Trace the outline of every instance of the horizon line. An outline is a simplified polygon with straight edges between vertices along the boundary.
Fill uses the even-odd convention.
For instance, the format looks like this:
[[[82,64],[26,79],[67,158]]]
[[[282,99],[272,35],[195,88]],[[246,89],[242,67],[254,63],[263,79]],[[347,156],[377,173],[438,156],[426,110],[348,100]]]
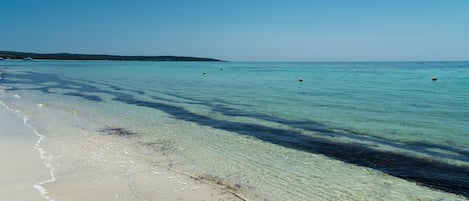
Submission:
[[[0,52],[11,52],[33,54],[76,54],[81,55],[104,56],[109,56],[132,57],[194,57],[201,58],[214,59],[225,62],[295,62],[302,63],[302,62],[306,63],[310,62],[311,63],[317,62],[318,63],[331,63],[335,62],[337,63],[366,62],[370,63],[377,62],[469,62],[469,58],[467,59],[443,59],[439,60],[427,59],[420,60],[414,59],[408,59],[398,60],[400,59],[392,60],[315,60],[317,61],[311,60],[286,60],[282,61],[278,60],[277,61],[269,60],[229,60],[210,57],[204,56],[193,56],[171,55],[166,54],[164,55],[152,55],[134,54],[136,55],[128,54],[129,55],[123,54],[95,53],[82,53],[60,52],[39,52],[25,51],[25,52],[14,50],[13,51],[7,50],[0,50]],[[36,59],[39,60],[48,60],[46,59]],[[49,60],[54,60],[53,58]]]

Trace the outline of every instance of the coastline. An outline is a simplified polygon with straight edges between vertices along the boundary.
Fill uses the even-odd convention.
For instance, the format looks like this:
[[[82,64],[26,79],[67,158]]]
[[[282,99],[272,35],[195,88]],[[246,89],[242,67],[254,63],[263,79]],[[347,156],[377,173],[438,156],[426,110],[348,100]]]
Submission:
[[[2,131],[0,134],[0,157],[2,160],[3,165],[0,166],[0,176],[1,174],[0,186],[2,186],[0,196],[0,200],[44,200],[37,188],[35,190],[35,186],[39,188],[39,183],[48,180],[49,172],[39,155],[39,152],[35,149],[37,141],[37,137],[32,130],[23,123],[23,119],[19,116],[16,115],[0,101],[0,130]]]
[[[203,61],[210,62],[220,62],[221,60],[210,58],[199,57],[179,56],[164,55],[160,56],[129,56],[117,55],[95,54],[85,54],[63,53],[38,53],[24,52],[8,51],[4,51],[0,50],[0,58],[14,59],[18,59],[30,61],[37,59],[65,60],[100,60],[123,61],[180,61],[203,62]]]
[[[279,127],[283,132],[289,122],[279,123],[280,117],[254,116],[250,113],[238,113],[247,116],[231,118],[223,106],[204,104],[196,98],[161,93],[152,94],[152,90],[125,83],[121,78],[128,78],[128,71],[118,79],[120,83],[97,77],[81,78],[72,76],[78,71],[89,72],[84,67],[63,69],[52,62],[40,65],[49,69],[33,67],[22,70],[20,66],[29,66],[26,61],[16,68],[10,67],[5,68],[4,85],[13,87],[0,92],[0,99],[10,107],[25,114],[17,118],[22,126],[21,117],[28,117],[29,135],[43,135],[48,138],[40,143],[48,153],[54,156],[51,162],[58,180],[42,185],[54,200],[88,200],[98,196],[102,200],[175,200],[179,199],[200,200],[243,200],[238,194],[251,200],[285,200],[293,197],[297,200],[329,200],[333,198],[337,200],[427,200],[465,200],[465,197],[425,187],[417,183],[388,175],[374,169],[351,164],[320,155],[287,148],[238,135],[241,130],[229,130],[238,125],[257,123],[265,128]],[[227,123],[233,127],[206,124],[199,119]],[[348,143],[365,143],[364,138],[349,138]],[[111,69],[97,67],[96,74],[107,72]],[[164,84],[138,81],[156,87]],[[381,147],[391,151],[383,156],[397,152],[391,147]],[[146,77],[133,71],[140,80]],[[201,70],[190,67],[188,73]],[[418,155],[422,157],[435,157],[440,155]],[[302,131],[309,135],[308,129],[303,127]],[[150,75],[151,82],[158,76]],[[48,181],[47,177],[36,182]],[[181,76],[179,68],[173,68]],[[204,87],[206,94],[210,87]],[[183,112],[181,117],[176,112]],[[419,153],[402,153],[413,155]],[[37,157],[37,150],[33,155]]]
[[[1,177],[6,179],[2,180],[2,200],[93,200],[99,196],[99,200],[244,200],[230,189],[204,179],[195,177],[159,164],[160,162],[144,156],[133,150],[127,139],[120,136],[104,135],[100,130],[103,126],[77,116],[73,110],[62,111],[40,104],[34,104],[14,103],[11,108],[3,103],[0,109],[0,119],[5,123],[0,125],[0,130],[12,131],[1,135],[2,141],[2,157],[7,160],[0,170]],[[18,111],[28,111],[21,117]]]

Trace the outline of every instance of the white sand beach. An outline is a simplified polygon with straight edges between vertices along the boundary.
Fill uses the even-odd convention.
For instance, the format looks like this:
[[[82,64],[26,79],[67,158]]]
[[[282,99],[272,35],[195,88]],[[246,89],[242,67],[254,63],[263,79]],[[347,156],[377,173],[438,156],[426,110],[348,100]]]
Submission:
[[[26,127],[23,123],[23,119],[13,114],[4,107],[0,107],[0,157],[2,160],[2,165],[0,165],[0,200],[29,200],[33,201],[38,200],[44,200],[38,190],[34,188],[34,185],[49,178],[48,170],[43,164],[38,151],[34,149],[35,144],[38,138],[29,127]]]
[[[11,107],[4,105],[0,108],[0,156],[3,160],[0,169],[0,200],[71,200],[184,200],[242,200],[226,189],[175,171],[160,165],[158,161],[147,159],[131,149],[127,140],[121,136],[104,135],[98,131],[101,126],[77,116],[75,111],[50,108],[46,105],[22,105],[18,104]],[[34,130],[46,137],[35,147],[40,137],[35,134]],[[43,159],[38,149],[43,149]],[[20,110],[29,112],[24,115]],[[28,118],[24,124],[24,117]]]

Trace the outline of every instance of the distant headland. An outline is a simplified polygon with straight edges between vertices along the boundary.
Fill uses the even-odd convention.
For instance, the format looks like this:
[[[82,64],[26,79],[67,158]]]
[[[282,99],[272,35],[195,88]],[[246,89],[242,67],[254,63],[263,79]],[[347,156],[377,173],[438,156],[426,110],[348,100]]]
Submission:
[[[130,56],[108,55],[81,54],[61,53],[56,53],[44,54],[23,52],[7,51],[0,51],[0,59],[25,59],[29,60],[33,59],[56,60],[101,60],[124,61],[205,61],[218,62],[222,60],[208,58],[191,57],[173,56]]]

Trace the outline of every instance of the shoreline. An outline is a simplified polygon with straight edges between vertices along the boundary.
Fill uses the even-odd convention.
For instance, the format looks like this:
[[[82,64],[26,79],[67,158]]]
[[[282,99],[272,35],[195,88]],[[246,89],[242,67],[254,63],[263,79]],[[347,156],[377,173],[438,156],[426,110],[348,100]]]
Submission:
[[[0,151],[0,157],[6,160],[2,162],[9,165],[1,165],[0,172],[5,183],[1,182],[2,190],[11,193],[0,193],[0,196],[8,196],[1,200],[13,199],[14,200],[22,200],[27,198],[29,200],[50,200],[47,196],[47,190],[41,186],[52,179],[48,175],[53,176],[53,170],[49,169],[45,164],[45,152],[40,146],[43,137],[38,137],[37,132],[34,128],[28,126],[27,121],[27,117],[22,116],[18,111],[13,110],[0,101],[0,117],[2,124],[0,124],[0,130],[8,132],[2,132],[1,139],[1,147],[6,150]],[[21,181],[19,186],[17,179]],[[11,179],[11,183],[5,182]]]
[[[16,121],[17,125],[13,130],[24,129],[30,142],[32,137],[39,138],[32,141],[35,149],[31,157],[36,159],[34,164],[24,166],[28,169],[33,165],[39,166],[44,169],[49,168],[49,172],[41,175],[44,177],[51,176],[38,181],[29,178],[24,182],[31,184],[23,189],[34,190],[28,194],[28,200],[37,200],[31,197],[36,196],[46,200],[90,200],[97,196],[102,200],[231,200],[246,200],[236,193],[228,186],[220,185],[208,179],[195,176],[167,167],[162,166],[158,161],[152,160],[134,151],[124,137],[104,135],[97,130],[101,126],[77,116],[71,111],[57,111],[53,108],[47,108],[47,105],[38,104],[27,107],[28,114],[22,113],[23,109],[13,109],[1,101],[0,118]],[[5,166],[9,168],[9,172],[4,172],[3,178],[7,175],[20,175],[24,172],[15,172],[15,166]],[[24,196],[24,190],[16,189],[8,196]],[[8,151],[8,153],[23,151],[19,148]],[[75,120],[72,126],[68,123],[71,119]],[[12,140],[8,141],[2,140],[6,143],[15,143]],[[50,117],[45,119],[41,120],[42,117]],[[20,117],[24,118],[22,123]],[[33,173],[38,171],[27,171]]]
[[[5,84],[14,88],[0,93],[0,99],[12,108],[27,114],[29,124],[48,139],[41,142],[48,152],[55,156],[52,162],[58,180],[44,185],[54,200],[89,200],[92,194],[103,200],[173,200],[189,198],[203,200],[248,200],[286,200],[290,197],[296,200],[329,200],[333,198],[340,200],[360,200],[360,198],[390,200],[420,200],[424,199],[465,200],[464,195],[454,194],[387,174],[375,167],[364,167],[325,156],[319,151],[307,152],[280,146],[273,141],[256,140],[239,134],[250,134],[238,126],[262,125],[250,129],[269,128],[266,132],[291,133],[303,132],[304,136],[327,138],[300,126],[294,130],[286,129],[295,121],[279,123],[282,118],[274,116],[250,116],[257,113],[243,112],[246,118],[232,117],[229,109],[234,106],[205,105],[198,99],[175,94],[153,93],[153,88],[139,87],[130,83],[92,77],[86,79],[70,76],[65,73],[76,73],[72,67],[70,72],[59,67],[22,69],[18,67],[5,69]],[[347,142],[338,146],[335,153],[344,154],[343,148],[355,143],[371,146],[385,156],[392,156],[398,159],[414,156],[424,160],[439,160],[438,150],[426,152],[410,152],[416,149],[400,149],[398,142],[383,140],[374,140],[349,134],[345,139],[334,138],[333,142]],[[447,159],[449,164],[453,152],[449,152],[440,160]],[[25,62],[21,65],[42,65]],[[348,155],[355,159],[357,154]],[[152,87],[158,84],[148,82]]]
[[[49,179],[42,181],[39,182],[33,185],[34,188],[39,191],[39,192],[43,198],[49,201],[53,201],[48,194],[48,192],[46,188],[44,188],[44,185],[48,183],[54,182],[56,181],[55,168],[51,166],[53,165],[51,163],[55,156],[51,155],[46,155],[47,153],[41,145],[42,142],[47,139],[46,136],[39,133],[36,128],[29,123],[29,117],[20,111],[12,109],[6,105],[3,101],[0,100],[0,105],[4,108],[18,117],[23,119],[23,124],[30,129],[37,136],[37,140],[34,145],[34,150],[36,150],[39,154],[40,159],[42,160],[42,164],[48,169],[50,177]]]

